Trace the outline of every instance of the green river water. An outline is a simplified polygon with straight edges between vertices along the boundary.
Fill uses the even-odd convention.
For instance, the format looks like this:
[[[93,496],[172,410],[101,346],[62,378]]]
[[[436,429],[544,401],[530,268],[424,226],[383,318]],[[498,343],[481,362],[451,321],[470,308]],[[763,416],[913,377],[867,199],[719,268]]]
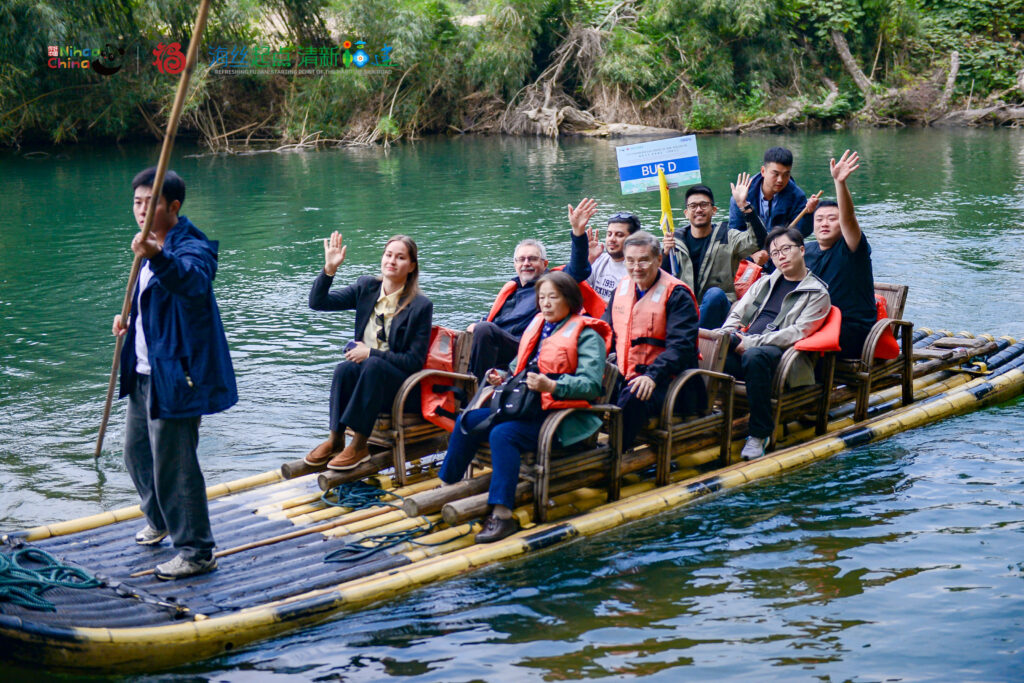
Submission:
[[[319,680],[527,681],[648,677],[654,680],[1020,681],[1024,650],[1024,401],[1020,399],[846,452],[826,462],[533,558],[423,588],[317,627],[144,680]],[[212,157],[179,147],[172,165],[189,184],[184,213],[222,246],[216,289],[233,356],[241,400],[234,409],[203,420],[199,453],[209,484],[262,472],[301,455],[325,436],[330,373],[352,331],[352,315],[310,312],[306,294],[322,263],[321,238],[340,228],[350,249],[337,281],[377,272],[382,245],[391,233],[408,233],[420,244],[421,285],[435,303],[435,322],[459,328],[480,317],[512,270],[512,247],[527,235],[543,239],[555,264],[569,257],[566,204],[591,195],[601,203],[598,221],[620,208],[635,211],[647,227],[657,226],[658,194],[620,195],[612,140],[430,139],[397,147]],[[131,176],[157,159],[156,146],[71,148],[45,157],[0,156],[0,530],[19,529],[136,503],[120,454],[124,405],[117,403],[98,466],[91,458],[112,356],[111,318],[119,309],[131,260]],[[920,326],[1024,337],[1024,133],[1009,130],[872,130],[785,136],[701,137],[698,142],[705,179],[726,206],[729,182],[741,170],[756,171],[764,148],[781,143],[796,153],[795,179],[808,191],[831,188],[827,159],[857,148],[864,164],[851,181],[859,218],[872,246],[876,280],[910,285],[906,316]],[[39,680],[39,674],[15,669],[10,676]],[[682,192],[672,199],[681,219]]]

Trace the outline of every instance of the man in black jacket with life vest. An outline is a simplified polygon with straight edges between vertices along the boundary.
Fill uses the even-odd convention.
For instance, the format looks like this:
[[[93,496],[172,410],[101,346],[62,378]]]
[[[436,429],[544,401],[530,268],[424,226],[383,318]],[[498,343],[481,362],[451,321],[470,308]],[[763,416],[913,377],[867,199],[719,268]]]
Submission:
[[[469,371],[482,382],[488,370],[494,368],[504,369],[516,355],[521,335],[538,312],[534,287],[538,279],[549,270],[545,247],[536,239],[525,239],[517,245],[514,255],[515,277],[505,284],[499,292],[488,314],[479,321],[468,326],[467,330],[473,334]],[[563,270],[579,283],[583,283],[590,274],[589,245],[586,229],[589,221],[597,211],[596,200],[585,198],[576,207],[568,206],[568,218],[572,229],[570,261]]]
[[[651,417],[659,413],[669,384],[673,378],[684,370],[697,367],[697,348],[699,312],[693,292],[687,284],[660,269],[661,245],[658,239],[649,233],[641,231],[629,236],[624,243],[623,250],[628,276],[622,279],[610,298],[603,317],[613,328],[618,367],[624,380],[616,401],[622,411],[623,425],[622,448],[630,448],[639,432]],[[694,393],[682,396],[684,412],[690,412],[699,396]],[[697,392],[703,391],[703,383],[697,382],[698,387]]]

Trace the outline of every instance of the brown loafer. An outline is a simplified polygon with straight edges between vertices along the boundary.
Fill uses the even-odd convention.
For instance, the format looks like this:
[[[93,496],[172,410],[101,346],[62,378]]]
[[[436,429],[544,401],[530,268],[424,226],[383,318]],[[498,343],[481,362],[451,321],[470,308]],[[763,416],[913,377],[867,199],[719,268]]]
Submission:
[[[492,543],[503,539],[519,531],[520,526],[518,519],[514,516],[507,519],[501,519],[491,514],[486,519],[482,531],[476,535],[475,540],[478,543]]]
[[[329,440],[322,443],[312,450],[303,458],[303,462],[308,465],[314,467],[322,466],[331,460],[336,452],[332,449],[333,444]]]
[[[334,471],[347,471],[370,459],[370,453],[368,449],[364,451],[357,451],[347,448],[340,453],[334,456],[327,464],[327,468]]]

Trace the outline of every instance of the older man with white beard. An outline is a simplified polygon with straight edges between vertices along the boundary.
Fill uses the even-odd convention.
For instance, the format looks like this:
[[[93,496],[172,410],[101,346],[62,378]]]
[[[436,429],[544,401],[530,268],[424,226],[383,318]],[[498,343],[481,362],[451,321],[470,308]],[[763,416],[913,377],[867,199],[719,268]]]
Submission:
[[[466,329],[473,334],[469,371],[482,381],[490,368],[505,368],[516,355],[521,335],[538,312],[534,288],[537,280],[548,271],[548,261],[544,245],[534,239],[524,239],[515,248],[513,263],[516,275],[502,287],[486,316]],[[578,282],[584,282],[592,271],[588,258],[589,246],[586,228],[597,209],[596,200],[585,198],[576,207],[568,206],[568,218],[572,229],[570,261],[563,270]]]

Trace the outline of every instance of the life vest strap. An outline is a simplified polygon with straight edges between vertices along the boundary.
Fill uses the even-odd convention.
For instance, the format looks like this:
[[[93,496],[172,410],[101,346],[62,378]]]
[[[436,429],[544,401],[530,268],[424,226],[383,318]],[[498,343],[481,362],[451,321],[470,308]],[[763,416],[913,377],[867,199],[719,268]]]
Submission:
[[[652,337],[640,337],[635,339],[630,340],[631,347],[642,345],[648,345],[666,349],[667,345],[666,340]]]

